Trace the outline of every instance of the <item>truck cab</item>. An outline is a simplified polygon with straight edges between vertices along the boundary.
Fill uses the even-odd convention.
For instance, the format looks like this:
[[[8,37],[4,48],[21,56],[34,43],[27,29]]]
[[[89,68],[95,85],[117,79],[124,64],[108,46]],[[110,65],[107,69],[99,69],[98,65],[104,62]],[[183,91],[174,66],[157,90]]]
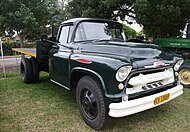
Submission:
[[[90,18],[77,18],[62,22],[59,28],[56,38],[43,39],[37,42],[37,56],[36,58],[41,71],[47,71],[52,82],[76,93],[76,100],[80,113],[86,124],[96,130],[103,129],[108,124],[110,117],[121,117],[131,115],[163,104],[179,96],[183,93],[183,86],[178,82],[177,72],[183,62],[183,59],[174,55],[165,54],[159,47],[153,44],[127,42],[120,23],[110,20]]]

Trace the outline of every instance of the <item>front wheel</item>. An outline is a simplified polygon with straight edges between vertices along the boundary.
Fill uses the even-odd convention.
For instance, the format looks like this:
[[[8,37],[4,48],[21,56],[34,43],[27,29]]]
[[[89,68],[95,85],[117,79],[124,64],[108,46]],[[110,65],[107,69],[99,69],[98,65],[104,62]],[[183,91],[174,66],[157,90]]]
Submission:
[[[190,88],[190,66],[188,65],[182,65],[179,70],[178,73],[179,71],[179,76],[178,76],[181,83],[185,88]]]
[[[86,124],[93,128],[93,129],[98,130],[103,129],[107,124],[108,117],[107,112],[107,108],[105,104],[104,99],[99,82],[94,78],[90,76],[85,76],[81,78],[78,83],[76,93],[76,97],[78,108],[79,106],[80,113]]]

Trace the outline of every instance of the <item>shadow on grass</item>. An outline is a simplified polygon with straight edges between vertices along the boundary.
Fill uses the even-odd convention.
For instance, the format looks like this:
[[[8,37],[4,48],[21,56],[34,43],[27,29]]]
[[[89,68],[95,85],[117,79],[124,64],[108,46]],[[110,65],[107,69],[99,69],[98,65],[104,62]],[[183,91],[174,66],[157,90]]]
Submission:
[[[29,118],[34,118],[35,122],[28,122],[31,124],[27,125],[23,123],[19,124],[21,125],[29,127],[28,130],[33,130],[32,127],[36,127],[38,131],[43,124],[51,127],[56,130],[59,130],[55,127],[62,128],[65,132],[66,130],[81,131],[91,131],[93,130],[86,126],[80,115],[77,107],[74,93],[63,88],[51,82],[47,73],[42,73],[40,78],[40,82],[35,84],[23,84],[20,79],[19,74],[14,75],[10,75],[10,78],[6,78],[5,85],[2,89],[2,92],[6,94],[5,97],[10,102],[10,107],[14,106],[15,110],[20,114],[18,121],[26,120],[25,116]],[[186,98],[178,100],[179,101],[170,102],[161,106],[133,115],[121,118],[112,118],[111,123],[108,128],[103,131],[153,131],[155,130],[160,131],[164,131],[170,129],[170,126],[180,127],[182,126],[186,127],[186,124],[182,123],[180,124],[176,124],[179,122],[179,118],[183,119],[184,113],[182,109],[187,107],[185,104],[181,109],[179,102],[183,102],[189,99],[187,94]],[[5,115],[3,120],[8,120]],[[6,104],[2,99],[2,103]],[[50,119],[52,122],[48,123]],[[74,126],[73,124],[77,125],[78,127]],[[187,111],[186,115],[189,115]],[[9,110],[5,110],[5,112]]]
[[[124,129],[129,131],[132,130],[142,129],[153,126],[158,123],[156,122],[159,121],[165,121],[172,116],[171,109],[177,109],[177,107],[171,103],[160,106],[146,111],[129,116],[121,118],[111,118],[109,127],[105,130],[103,131],[123,131]],[[45,78],[41,78],[41,82],[39,83],[42,83],[52,87],[52,91],[54,91],[54,94],[58,96],[64,103],[64,105],[68,105],[65,107],[71,107],[71,109],[76,109],[73,111],[78,113],[76,114],[79,114],[75,99],[74,93],[71,92],[64,89],[57,85],[50,82],[48,77],[43,77]],[[47,96],[47,95],[48,94],[44,95]],[[156,129],[156,125],[155,126]],[[81,119],[82,121],[82,118]]]
[[[46,98],[51,98],[56,97],[56,99],[63,100],[64,102],[66,101],[71,103],[75,103],[76,101],[75,102],[75,97],[74,93],[69,90],[66,89],[50,81],[50,79],[47,73],[42,73],[44,74],[40,77],[40,81],[38,83],[34,84],[26,84],[31,87],[32,87],[32,91],[30,92],[34,93],[32,95],[34,98],[35,100],[35,95],[37,96],[41,95],[40,96],[45,98],[48,97]]]
[[[157,125],[159,121],[160,122],[168,120],[172,115],[171,111],[168,110],[177,108],[174,105],[170,104],[164,104],[166,105],[159,106],[155,108],[150,109],[136,114],[125,117],[117,118],[112,118],[111,124],[108,129],[108,131],[110,131],[116,129],[117,131],[121,131],[125,129],[128,131],[138,130],[139,128],[139,131],[143,131],[143,129],[147,129],[149,126],[149,128],[154,127],[156,128],[156,123]]]

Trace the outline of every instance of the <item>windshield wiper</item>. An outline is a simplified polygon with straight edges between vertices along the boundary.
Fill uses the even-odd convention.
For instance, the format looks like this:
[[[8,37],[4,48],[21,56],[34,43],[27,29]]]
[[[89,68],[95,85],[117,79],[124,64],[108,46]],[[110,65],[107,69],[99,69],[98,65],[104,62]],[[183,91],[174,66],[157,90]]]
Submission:
[[[112,39],[93,39],[87,40],[75,41],[75,43],[86,42],[93,41],[91,42],[96,42],[109,41],[117,41],[124,42],[124,40],[116,38],[115,39],[111,38]]]
[[[117,38],[111,39],[113,41],[117,41],[124,42],[125,40]]]
[[[110,41],[112,39],[94,39],[93,42],[97,42],[106,41]]]
[[[97,39],[93,40],[93,42],[97,42],[108,41],[117,41],[124,42],[124,40],[116,38],[113,38],[109,39]]]

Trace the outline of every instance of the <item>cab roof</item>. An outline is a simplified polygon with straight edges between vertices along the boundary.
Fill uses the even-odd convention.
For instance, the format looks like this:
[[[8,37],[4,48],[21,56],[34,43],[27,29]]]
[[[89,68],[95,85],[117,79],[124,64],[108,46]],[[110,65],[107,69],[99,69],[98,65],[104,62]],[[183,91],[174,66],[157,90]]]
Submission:
[[[112,20],[107,19],[95,18],[72,18],[74,19],[69,19],[65,21],[64,21],[60,24],[64,24],[62,25],[67,24],[71,24],[71,23],[75,25],[76,25],[82,21],[100,21],[107,22],[111,22],[120,23]]]

